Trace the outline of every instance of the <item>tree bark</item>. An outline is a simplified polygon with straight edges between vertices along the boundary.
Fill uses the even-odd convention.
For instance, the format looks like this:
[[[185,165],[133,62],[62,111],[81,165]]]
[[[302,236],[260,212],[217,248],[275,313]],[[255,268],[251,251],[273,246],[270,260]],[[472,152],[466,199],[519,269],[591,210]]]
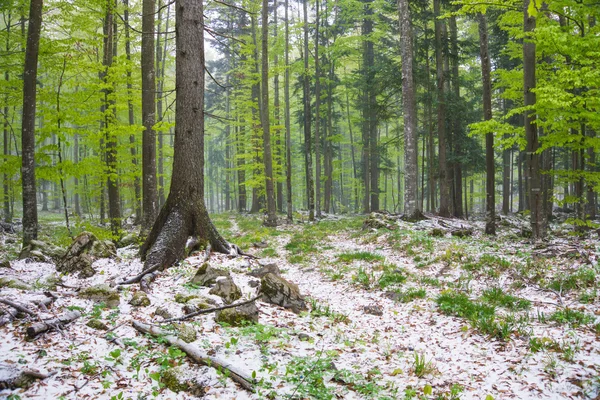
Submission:
[[[285,0],[285,70],[284,81],[285,113],[285,124],[286,136],[285,140],[286,154],[286,177],[287,199],[287,219],[290,223],[293,219],[292,184],[291,134],[290,97],[289,88],[290,84],[289,59],[289,21],[288,17],[289,1]]]
[[[530,109],[536,105],[536,96],[533,90],[536,86],[536,46],[531,36],[536,26],[536,20],[534,16],[529,15],[528,8],[531,0],[524,0],[524,25],[525,37],[523,45],[524,100],[524,105],[527,109],[524,116],[525,123],[526,145],[526,160],[528,187],[530,195],[529,202],[531,217],[532,238],[536,240],[543,239],[546,235],[546,226],[543,207],[543,195],[541,185],[540,166],[538,150],[539,146],[535,112]]]
[[[487,21],[486,16],[482,13],[478,13],[479,31],[480,53],[482,73],[483,95],[483,102],[484,120],[488,121],[492,119],[491,67],[488,48],[488,42]],[[494,137],[492,132],[488,132],[485,139],[486,145],[486,222],[485,233],[491,235],[496,235],[495,216],[495,175],[494,152]]]
[[[222,238],[210,220],[204,201],[204,22],[202,2],[195,0],[176,0],[176,106],[174,151],[171,184],[169,195],[140,251],[142,257],[145,261],[145,273],[166,268],[184,256],[185,245],[189,236],[194,236],[202,243],[209,243],[214,251],[226,253],[237,253],[237,247],[231,245]]]
[[[9,108],[9,93],[7,92],[4,97],[3,118],[3,147],[4,163],[8,163],[8,157],[11,153],[10,149],[9,122],[8,118]],[[10,177],[7,171],[3,175],[3,220],[7,223],[12,223],[12,218],[10,206]],[[6,21],[6,52],[9,53],[10,49],[10,30],[12,22],[11,15],[9,11]],[[4,76],[7,87],[10,85],[10,75],[8,70],[5,70]]]
[[[413,41],[410,11],[409,7],[408,0],[398,0],[400,22],[401,36],[402,78],[403,111],[404,123],[404,155],[405,159],[404,200],[404,214],[410,220],[416,220],[422,217],[418,201],[418,149],[417,126],[417,116],[416,97],[413,72]]]
[[[308,19],[308,0],[303,0],[304,26],[304,66],[303,89],[304,111],[304,128],[305,150],[305,157],[307,202],[309,214],[309,221],[314,221],[315,215],[314,183],[312,163],[311,114],[310,89],[309,62],[309,50]]]
[[[443,42],[442,33],[444,22],[437,18],[441,15],[440,6],[440,0],[434,0],[435,28],[436,66],[438,101],[437,119],[439,164],[440,196],[440,202],[439,215],[443,217],[450,217],[450,212],[449,208],[450,194],[447,173],[448,167],[447,163],[446,128],[446,110],[445,87],[445,79],[443,63]]]
[[[267,199],[267,220],[263,223],[267,226],[277,226],[276,206],[274,189],[272,157],[270,125],[269,100],[269,84],[268,86],[269,73],[268,38],[269,40],[268,21],[268,0],[262,0],[262,73],[261,82],[262,86],[261,91],[262,100],[261,115],[261,122],[263,134],[263,157],[265,169],[265,183]]]
[[[142,7],[142,45],[141,49],[142,87],[142,118],[144,129],[142,140],[142,154],[143,196],[142,205],[143,209],[142,230],[146,231],[152,227],[155,221],[158,209],[156,165],[156,135],[154,128],[156,116],[155,105],[155,93],[156,89],[155,74],[154,34],[155,30],[155,0],[143,0]]]
[[[35,135],[36,91],[37,73],[39,46],[42,18],[42,0],[30,0],[29,22],[25,55],[23,82],[22,136],[22,164],[21,168],[22,180],[23,221],[23,247],[27,246],[31,240],[37,239],[38,231],[37,203],[35,169]]]

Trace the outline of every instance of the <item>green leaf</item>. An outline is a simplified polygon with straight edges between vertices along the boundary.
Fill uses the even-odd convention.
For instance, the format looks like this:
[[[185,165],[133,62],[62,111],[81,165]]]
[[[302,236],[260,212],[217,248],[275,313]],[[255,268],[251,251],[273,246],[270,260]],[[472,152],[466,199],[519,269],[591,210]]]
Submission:
[[[433,391],[431,385],[427,384],[428,385],[425,385],[423,389],[423,393],[426,395],[431,395]]]

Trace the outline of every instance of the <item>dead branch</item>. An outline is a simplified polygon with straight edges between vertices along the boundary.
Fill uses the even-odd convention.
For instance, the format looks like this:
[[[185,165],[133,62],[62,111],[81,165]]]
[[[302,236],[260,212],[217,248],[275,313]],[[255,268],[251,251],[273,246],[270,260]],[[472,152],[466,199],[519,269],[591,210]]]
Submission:
[[[173,318],[161,321],[160,320],[160,324],[164,324],[174,322],[183,321],[192,317],[203,314],[207,314],[226,309],[233,308],[251,303],[261,298],[262,294],[258,294],[258,295],[248,300],[232,304],[219,307],[212,308],[199,310],[189,314],[187,314],[181,317]]]
[[[27,308],[21,305],[4,298],[0,298],[0,303],[2,303],[11,307],[12,307],[21,312],[29,315],[35,317],[38,315]]]
[[[75,320],[81,316],[81,313],[78,311],[71,311],[52,319],[43,321],[32,325],[28,328],[27,327],[26,333],[29,339],[33,339],[38,335],[44,332],[54,329],[60,329],[60,327],[69,323]]]
[[[196,347],[157,327],[136,321],[133,321],[133,327],[140,332],[151,335],[155,337],[159,336],[165,340],[169,345],[177,347],[184,352],[194,361],[200,364],[229,372],[229,377],[243,388],[251,392],[254,391],[255,380],[247,373],[238,369],[238,368],[225,361],[202,352]]]

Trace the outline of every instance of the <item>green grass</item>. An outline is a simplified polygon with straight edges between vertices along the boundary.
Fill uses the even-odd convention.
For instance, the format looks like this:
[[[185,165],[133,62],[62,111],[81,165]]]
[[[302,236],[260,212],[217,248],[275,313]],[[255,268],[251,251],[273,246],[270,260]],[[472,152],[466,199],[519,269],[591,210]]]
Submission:
[[[337,258],[340,262],[349,263],[355,261],[362,261],[369,262],[384,261],[385,257],[381,256],[381,255],[363,251],[363,252],[344,253],[338,254]]]
[[[568,325],[573,328],[576,328],[582,325],[590,324],[594,321],[594,317],[577,310],[574,310],[569,308],[565,308],[552,313],[547,320],[555,322],[562,325]]]
[[[594,287],[596,282],[597,271],[592,268],[582,268],[574,273],[561,275],[553,279],[548,285],[549,288],[557,291],[564,292],[571,291],[577,289]]]
[[[398,301],[402,303],[408,303],[414,300],[419,299],[423,299],[426,297],[427,293],[425,289],[423,288],[410,288],[405,291],[398,291],[399,297],[398,296]]]
[[[484,291],[481,299],[491,305],[502,307],[512,311],[527,310],[531,308],[531,302],[527,300],[523,299],[510,295],[504,293],[501,288],[497,287],[492,288]]]
[[[405,283],[408,279],[408,275],[406,271],[394,265],[390,265],[385,267],[383,274],[379,277],[378,283],[381,289],[384,289],[390,286],[395,285],[400,285]]]

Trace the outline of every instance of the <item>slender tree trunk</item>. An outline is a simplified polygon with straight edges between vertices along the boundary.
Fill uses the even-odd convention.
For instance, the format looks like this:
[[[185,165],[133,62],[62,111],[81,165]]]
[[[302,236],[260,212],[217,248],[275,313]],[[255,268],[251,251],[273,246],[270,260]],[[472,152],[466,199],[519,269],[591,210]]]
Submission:
[[[237,159],[238,197],[238,212],[242,212],[246,211],[247,207],[247,197],[245,173],[245,162],[243,157],[245,145],[244,147],[245,134],[244,121],[242,119],[238,125],[237,143],[236,150],[238,156]]]
[[[543,196],[541,185],[539,154],[537,152],[539,147],[535,113],[528,109],[525,113],[525,131],[527,143],[526,148],[527,164],[527,177],[530,195],[529,202],[531,213],[531,219],[532,237],[535,239],[543,239],[546,235],[546,229],[545,216],[542,204]],[[524,100],[524,107],[534,107],[536,103],[536,96],[533,90],[536,86],[536,78],[535,74],[536,64],[536,46],[530,35],[535,29],[536,25],[536,21],[534,16],[529,15],[528,10],[529,4],[531,0],[524,0],[524,25],[525,37],[523,45]]]
[[[410,220],[421,219],[421,210],[418,203],[418,153],[417,120],[416,94],[413,73],[413,64],[412,31],[410,11],[409,7],[408,0],[399,0],[398,3],[400,20],[401,38],[402,74],[403,113],[404,121],[404,139],[405,175],[404,184],[405,188],[404,195],[404,214]]]
[[[445,122],[446,118],[445,81],[443,62],[443,52],[442,54],[443,42],[442,33],[444,22],[437,18],[441,15],[440,6],[440,0],[434,0],[435,27],[436,67],[438,100],[437,123],[438,136],[439,156],[440,203],[439,214],[444,217],[450,217],[449,203],[450,199],[450,193],[447,174],[448,167],[447,163],[446,134]]]
[[[9,95],[7,91],[4,98],[3,117],[3,147],[4,163],[8,163],[9,156],[11,155],[10,146],[9,119],[8,121],[9,107]],[[3,176],[3,218],[5,223],[11,223],[12,217],[10,206],[10,177],[8,172],[5,172]],[[6,52],[10,52],[10,32],[12,21],[11,14],[9,11],[6,21]],[[10,76],[8,70],[5,70],[4,76],[7,88],[10,84]]]
[[[27,246],[32,240],[37,239],[38,231],[37,204],[35,169],[35,135],[36,91],[37,72],[39,45],[42,19],[42,0],[30,0],[29,22],[25,55],[23,82],[22,141],[22,164],[21,168],[22,184],[23,214],[23,247]]]
[[[351,117],[350,110],[350,104],[349,99],[348,90],[346,87],[346,110],[348,125],[350,140],[350,146],[352,163],[353,175],[353,187],[355,188],[354,193],[354,210],[357,211],[359,207],[358,206],[358,201],[359,197],[358,188],[357,181],[358,183],[358,175],[355,152],[353,134]]]
[[[304,128],[305,150],[306,182],[307,180],[307,197],[309,216],[309,221],[314,221],[315,215],[314,192],[313,167],[312,169],[311,122],[310,89],[309,62],[309,50],[308,19],[308,0],[303,0],[304,24],[304,70],[303,85],[304,107]]]
[[[264,161],[261,152],[261,136],[262,100],[260,94],[260,78],[259,55],[257,39],[257,34],[256,19],[253,15],[251,18],[251,25],[253,46],[253,64],[255,79],[252,85],[252,105],[253,149],[255,156],[255,168],[253,171],[255,181],[259,180],[256,177],[261,175],[261,169],[260,165],[264,165]],[[257,213],[264,208],[264,197],[261,192],[263,188],[256,184],[252,187],[252,203],[250,213]]]
[[[158,28],[158,32],[156,40],[156,66],[158,69],[156,87],[157,122],[163,122],[163,101],[164,91],[163,93],[164,84],[167,43],[166,39],[161,43],[162,32],[161,31],[162,17],[161,13],[163,1],[159,0],[158,7],[159,7],[158,16],[159,23]],[[165,200],[164,165],[164,134],[162,128],[158,131],[158,156],[157,163],[158,185],[158,204],[160,208],[164,204]],[[169,32],[170,3],[167,8],[165,32]]]
[[[454,189],[453,214],[456,218],[463,218],[464,214],[462,204],[462,180],[463,170],[462,161],[463,153],[462,144],[464,140],[464,135],[461,116],[457,112],[453,112],[452,117],[453,140],[455,160],[453,164],[453,177],[454,175],[453,185]],[[461,102],[460,93],[459,66],[458,31],[456,21],[456,16],[452,15],[449,20],[449,24],[451,41],[451,48],[452,54],[450,58],[451,63],[452,85],[454,97],[454,101],[459,103]]]
[[[485,14],[479,12],[478,16],[479,26],[480,54],[482,72],[483,94],[483,100],[484,120],[488,121],[492,119],[491,78],[491,67],[488,48],[488,43],[487,20]],[[495,218],[495,174],[493,133],[486,133],[486,225],[485,230],[486,234],[492,235],[496,235]]]
[[[156,134],[154,127],[156,118],[155,101],[155,93],[156,89],[155,74],[154,34],[155,30],[155,0],[143,0],[142,7],[142,49],[141,53],[142,81],[142,117],[144,128],[142,143],[143,209],[142,229],[146,231],[152,227],[157,216],[158,208],[156,164]]]
[[[262,0],[262,75],[261,82],[262,86],[261,91],[262,98],[261,117],[261,122],[263,133],[263,157],[265,168],[265,183],[267,199],[267,218],[265,222],[265,226],[276,226],[277,222],[275,196],[274,190],[272,158],[269,109],[269,88],[268,84],[269,74],[268,67],[269,69],[268,42],[269,37],[268,24],[268,0]]]
[[[289,7],[288,0],[285,0],[285,66],[286,66],[284,78],[284,92],[286,108],[285,109],[286,151],[286,176],[287,198],[287,219],[290,223],[293,219],[292,186],[292,172],[291,139],[290,97],[289,88],[290,84],[289,59],[289,22],[288,13]]]
[[[283,183],[281,179],[283,162],[282,146],[281,135],[282,137],[281,123],[280,94],[279,71],[279,56],[278,52],[274,52],[274,67],[275,71],[274,78],[274,110],[275,124],[278,126],[275,132],[276,142],[276,172],[273,174],[277,176],[276,183],[276,202],[278,212],[283,212]],[[278,30],[278,4],[275,0],[274,13],[274,19],[273,23],[274,27],[274,36],[275,42],[277,42]]]

